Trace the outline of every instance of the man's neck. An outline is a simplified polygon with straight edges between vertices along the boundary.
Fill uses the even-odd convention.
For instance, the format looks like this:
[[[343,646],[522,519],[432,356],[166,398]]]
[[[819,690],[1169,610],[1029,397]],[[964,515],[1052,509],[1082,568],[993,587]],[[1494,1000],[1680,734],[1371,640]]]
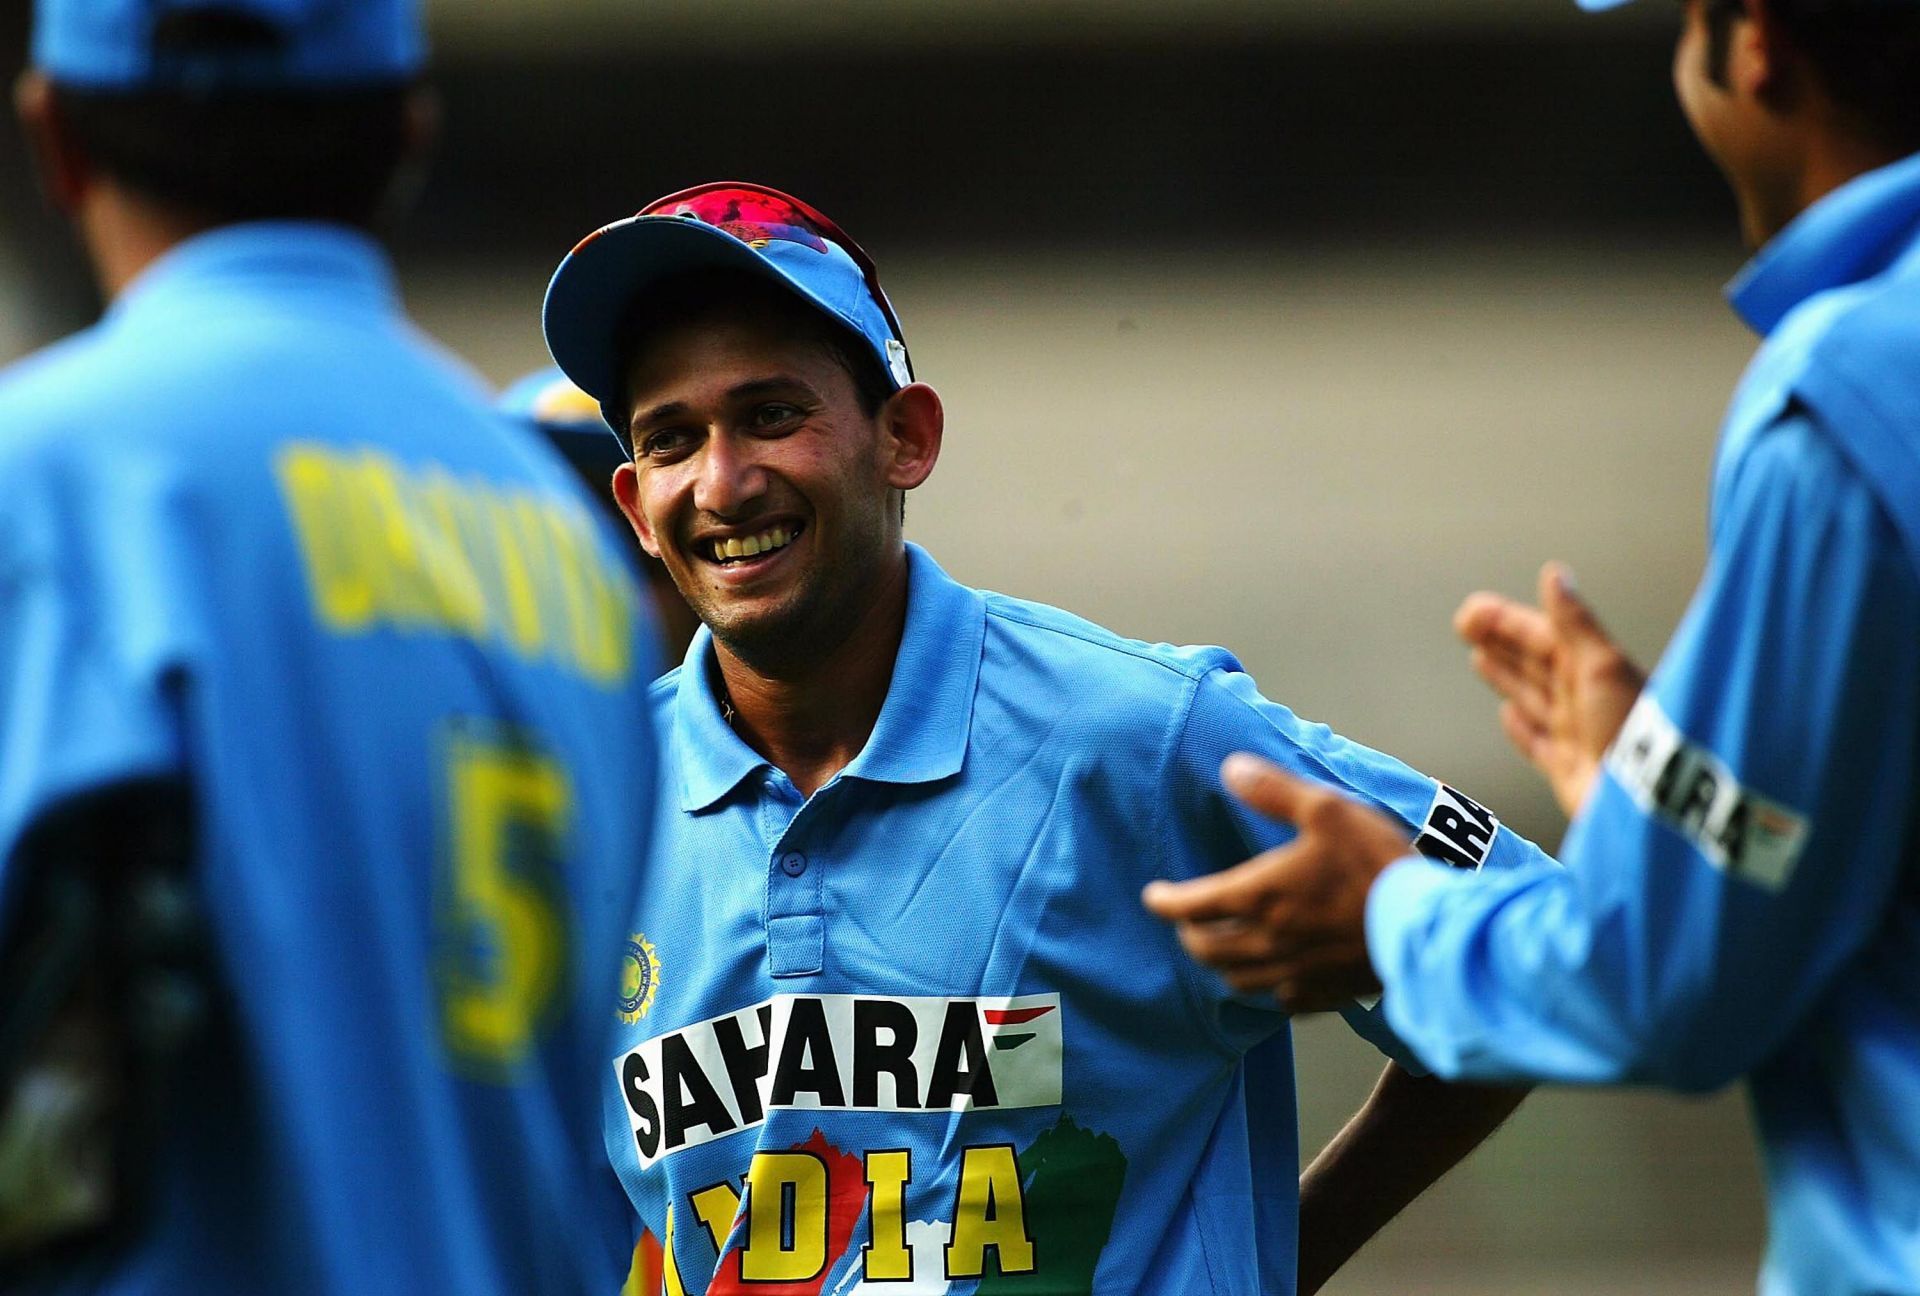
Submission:
[[[208,228],[205,222],[191,219],[110,183],[99,183],[90,191],[75,217],[104,294],[109,301],[117,298],[149,265],[180,243]]]
[[[1899,160],[1899,154],[1853,130],[1821,117],[1811,122],[1797,151],[1797,164],[1783,171],[1770,187],[1758,188],[1743,205],[1744,234],[1751,250],[1760,249],[1802,213],[1833,192],[1862,175]]]
[[[903,551],[878,583],[876,593],[837,648],[818,659],[774,675],[751,666],[716,640],[716,654],[726,695],[732,707],[731,723],[741,738],[788,776],[803,797],[809,797],[850,763],[866,745],[886,700],[904,630],[907,600],[906,558]]]

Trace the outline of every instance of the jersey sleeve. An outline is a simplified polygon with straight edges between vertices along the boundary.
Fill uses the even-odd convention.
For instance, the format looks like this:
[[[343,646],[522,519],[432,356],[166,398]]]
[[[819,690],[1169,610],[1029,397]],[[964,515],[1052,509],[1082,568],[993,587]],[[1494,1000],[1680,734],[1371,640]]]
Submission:
[[[1920,584],[1872,493],[1806,416],[1792,413],[1762,435],[1729,480],[1703,581],[1668,651],[1608,755],[1602,776],[1562,847],[1563,870],[1529,870],[1473,888],[1421,861],[1400,861],[1381,876],[1368,903],[1368,939],[1393,1027],[1435,1071],[1450,1077],[1656,1083],[1692,1091],[1715,1088],[1749,1069],[1779,1046],[1877,926],[1899,875],[1915,770]]]
[[[1293,839],[1294,829],[1251,810],[1223,788],[1218,770],[1225,757],[1240,750],[1262,756],[1298,776],[1336,789],[1396,818],[1416,840],[1417,848],[1447,871],[1469,874],[1488,867],[1500,870],[1553,864],[1535,845],[1513,833],[1480,803],[1387,755],[1339,736],[1326,726],[1305,720],[1260,694],[1251,678],[1237,669],[1215,668],[1200,678],[1173,759],[1172,802],[1177,830],[1167,848],[1191,877],[1228,867]],[[1198,990],[1216,1009],[1226,1035],[1243,1046],[1272,1028],[1279,1006],[1271,996],[1235,995],[1214,972],[1189,963]],[[1377,1003],[1355,1004],[1341,1012],[1352,1028],[1387,1055],[1420,1074],[1426,1069],[1389,1029]]]
[[[111,542],[87,551],[64,543],[45,507],[0,507],[0,914],[10,907],[20,841],[39,820],[73,796],[128,781],[181,772],[180,734],[163,682],[135,665],[141,634],[129,630],[129,619],[157,612],[146,600],[151,583],[115,599],[102,596],[94,577],[111,559]]]

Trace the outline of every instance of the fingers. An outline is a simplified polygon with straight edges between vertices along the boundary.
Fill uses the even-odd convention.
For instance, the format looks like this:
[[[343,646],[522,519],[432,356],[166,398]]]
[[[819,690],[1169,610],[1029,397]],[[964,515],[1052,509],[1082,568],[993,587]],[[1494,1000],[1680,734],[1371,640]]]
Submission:
[[[1454,626],[1456,633],[1470,645],[1504,653],[1519,659],[1549,660],[1557,647],[1556,634],[1551,620],[1540,610],[1496,594],[1481,592],[1469,596],[1455,613]]]
[[[1188,940],[1190,928],[1182,926],[1181,939],[1196,959],[1208,963],[1233,992],[1250,995],[1270,992],[1292,1014],[1338,1009],[1359,995],[1377,990],[1377,983],[1366,957],[1345,942],[1308,947],[1239,963],[1203,958]]]
[[[1273,933],[1256,921],[1238,921],[1228,919],[1209,921],[1182,921],[1176,927],[1179,941],[1188,954],[1197,961],[1221,969],[1254,965],[1271,961],[1275,957],[1277,941]]]
[[[1543,673],[1527,669],[1510,657],[1481,648],[1475,648],[1470,658],[1472,669],[1498,694],[1540,721],[1544,721],[1551,711],[1551,679]]]
[[[1325,795],[1316,785],[1289,775],[1275,764],[1248,753],[1238,752],[1228,756],[1220,767],[1223,784],[1233,795],[1252,808],[1276,820],[1297,824],[1311,803]]]
[[[1199,923],[1252,918],[1264,912],[1271,894],[1272,856],[1283,852],[1275,851],[1209,875],[1178,882],[1159,880],[1150,883],[1142,890],[1142,904],[1164,920],[1185,923]]]
[[[1294,958],[1345,937],[1343,933],[1331,932],[1311,922],[1292,921],[1284,910],[1269,910],[1239,919],[1179,922],[1175,929],[1181,945],[1195,960],[1225,972],[1231,969],[1250,968],[1288,958]]]
[[[1542,567],[1538,585],[1541,608],[1556,634],[1568,640],[1610,642],[1598,619],[1576,591],[1572,571],[1560,562],[1549,562]]]

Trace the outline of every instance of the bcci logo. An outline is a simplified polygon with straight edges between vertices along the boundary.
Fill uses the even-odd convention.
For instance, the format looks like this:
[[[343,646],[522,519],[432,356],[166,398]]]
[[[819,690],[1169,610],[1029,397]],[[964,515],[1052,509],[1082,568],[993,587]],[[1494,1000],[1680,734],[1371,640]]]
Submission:
[[[618,1002],[619,1019],[625,1024],[632,1025],[644,1018],[652,1007],[657,990],[661,964],[654,945],[637,932],[626,941],[621,964],[621,987]]]

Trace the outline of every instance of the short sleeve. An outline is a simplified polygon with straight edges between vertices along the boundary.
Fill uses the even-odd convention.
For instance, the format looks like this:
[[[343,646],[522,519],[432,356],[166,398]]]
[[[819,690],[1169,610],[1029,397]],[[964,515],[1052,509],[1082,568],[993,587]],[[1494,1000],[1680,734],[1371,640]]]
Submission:
[[[1536,846],[1508,830],[1491,811],[1464,793],[1433,780],[1395,758],[1339,736],[1327,726],[1303,720],[1286,707],[1261,695],[1248,674],[1218,667],[1199,679],[1172,761],[1171,808],[1176,831],[1167,851],[1191,877],[1225,868],[1291,840],[1295,831],[1252,810],[1225,791],[1218,770],[1225,757],[1240,750],[1262,756],[1297,776],[1330,787],[1386,813],[1403,824],[1423,853],[1461,872],[1552,864]],[[1235,995],[1215,973],[1192,964],[1197,992],[1216,1008],[1223,1033],[1242,1048],[1270,1029],[1281,1009],[1271,996]],[[1425,1069],[1388,1027],[1378,1004],[1355,1004],[1341,1012],[1352,1028],[1386,1054],[1418,1073]]]
[[[112,537],[101,536],[92,544],[74,543],[74,532],[59,527],[45,497],[17,498],[0,506],[0,909],[9,903],[16,854],[22,837],[42,818],[72,797],[122,782],[179,773],[183,764],[174,701],[154,666],[131,654],[127,618],[142,601],[102,587],[96,578],[111,566]]]

